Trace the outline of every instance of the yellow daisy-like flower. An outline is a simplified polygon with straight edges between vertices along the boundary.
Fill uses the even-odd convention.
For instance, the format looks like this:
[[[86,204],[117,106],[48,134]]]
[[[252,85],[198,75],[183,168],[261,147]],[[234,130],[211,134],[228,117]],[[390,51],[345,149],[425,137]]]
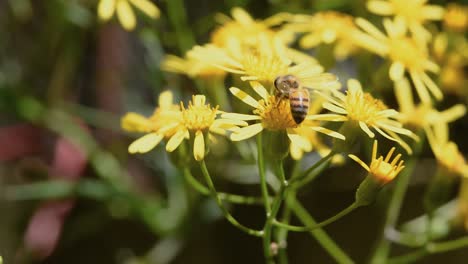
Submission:
[[[450,123],[464,116],[466,112],[466,108],[464,105],[460,104],[453,106],[447,110],[441,111],[434,109],[432,105],[420,103],[421,104],[415,105],[414,103],[410,85],[408,80],[405,78],[395,83],[395,92],[399,107],[399,111],[398,120],[403,124],[422,129],[427,132],[431,127],[441,123]]]
[[[384,16],[394,16],[399,19],[401,19],[416,37],[421,40],[429,40],[431,37],[431,33],[426,30],[423,25],[428,21],[435,20],[441,20],[444,16],[444,8],[436,5],[428,5],[426,0],[390,0],[386,1],[378,0],[371,0],[367,2],[367,8],[373,13]]]
[[[226,51],[213,45],[198,46],[193,49],[188,55],[197,59],[207,62],[228,72],[241,75],[241,79],[245,81],[258,81],[267,84],[273,84],[274,80],[279,76],[288,74],[296,76],[304,86],[316,89],[327,89],[335,87],[339,84],[335,75],[327,73],[323,73],[323,68],[313,60],[307,60],[297,52],[288,51],[284,45],[277,39],[274,42],[269,39],[263,39],[255,49],[239,50],[232,56]],[[301,62],[293,66],[293,58]]]
[[[336,43],[334,49],[334,54],[337,59],[345,59],[359,48],[353,43],[353,34],[357,29],[357,28],[352,17],[346,14],[333,11],[324,11],[316,13],[312,16],[302,15],[297,15],[293,17],[291,21],[284,29],[286,32],[287,30],[299,33],[305,33],[305,35],[301,38],[299,43],[302,48],[313,48],[323,43],[327,44]]]
[[[253,115],[247,114],[227,113],[222,115],[223,118],[234,119],[242,121],[258,121],[240,129],[231,134],[230,138],[234,141],[239,141],[247,139],[259,133],[265,129],[275,131],[285,130],[289,138],[295,145],[306,146],[310,145],[309,139],[299,134],[296,130],[300,127],[306,126],[315,131],[340,139],[344,140],[344,136],[334,131],[318,126],[309,126],[312,123],[304,122],[299,125],[294,121],[291,112],[289,100],[285,99],[279,99],[277,96],[269,94],[267,90],[258,82],[251,82],[252,89],[262,98],[257,100],[241,90],[235,87],[230,88],[231,93],[248,105],[254,108]]]
[[[464,32],[467,30],[468,26],[468,7],[463,5],[459,5],[454,3],[452,3],[447,6],[445,15],[444,16],[444,26],[449,29],[456,32]]]
[[[237,125],[244,126],[248,124],[243,121],[217,118],[219,113],[217,107],[213,108],[206,104],[206,99],[204,95],[194,95],[186,108],[182,103],[175,105],[172,102],[172,95],[169,91],[161,94],[159,100],[160,106],[149,119],[134,113],[127,114],[122,120],[122,126],[125,130],[132,131],[149,133],[135,141],[129,146],[129,153],[144,153],[149,151],[155,147],[163,138],[167,138],[166,149],[168,152],[172,152],[181,144],[184,139],[189,139],[192,135],[194,139],[193,153],[196,160],[199,161],[203,159],[205,155],[205,147],[206,137],[213,133],[223,135],[227,135],[228,131],[235,131],[240,128]]]
[[[126,30],[130,31],[134,29],[136,25],[136,20],[135,15],[130,4],[143,12],[147,15],[152,18],[158,18],[160,14],[158,7],[148,0],[100,0],[98,6],[98,17],[104,21],[110,20],[114,13],[117,13],[117,16],[121,24]]]
[[[401,171],[405,166],[403,165],[404,161],[400,160],[401,154],[396,155],[391,161],[391,159],[395,149],[393,146],[385,157],[381,156],[377,158],[377,152],[378,144],[376,139],[373,145],[372,156],[370,165],[369,165],[353,154],[349,154],[348,156],[362,166],[369,174],[371,176],[383,185],[393,180]]]
[[[168,55],[164,60],[161,65],[161,69],[166,71],[175,73],[184,74],[192,78],[196,78],[198,77],[203,78],[224,77],[227,73],[219,68],[200,60],[187,56],[185,58],[181,58],[177,56],[172,55]]]
[[[371,94],[363,92],[361,85],[357,80],[351,79],[348,82],[348,89],[345,95],[337,90],[332,90],[332,96],[319,92],[318,93],[328,100],[323,105],[324,108],[334,113],[331,114],[320,114],[306,117],[311,120],[317,120],[337,122],[352,122],[359,126],[370,138],[374,138],[375,134],[370,130],[373,129],[383,136],[393,141],[397,142],[411,154],[411,148],[396,134],[400,134],[412,137],[417,137],[414,133],[407,129],[403,128],[401,123],[396,120],[398,113],[395,109],[388,109],[386,105],[381,101],[374,98]]]
[[[277,33],[270,28],[284,20],[280,18],[288,14],[280,14],[265,20],[254,20],[243,8],[236,7],[231,10],[232,20],[230,17],[220,14],[216,17],[221,26],[216,29],[211,35],[211,43],[218,47],[228,49],[242,47],[247,48],[256,47],[259,38],[264,37],[271,38],[277,34]]]
[[[176,132],[182,128],[182,115],[179,105],[173,103],[173,95],[169,90],[161,93],[158,100],[159,104],[159,107],[155,109],[154,113],[148,118],[136,113],[128,113],[121,119],[121,125],[124,130],[131,132],[147,133],[146,135],[138,139],[131,144],[128,149],[130,153],[146,153],[152,149],[161,142],[163,138],[170,139]]]
[[[367,20],[358,17],[355,23],[367,33],[363,34],[355,34],[357,44],[379,55],[392,61],[389,72],[390,79],[394,81],[401,80],[404,76],[405,70],[409,73],[416,90],[421,100],[425,103],[431,103],[431,98],[430,93],[438,100],[442,99],[443,95],[439,88],[429,76],[427,72],[437,73],[439,70],[439,66],[429,59],[427,48],[425,44],[415,40],[415,39],[407,36],[407,29],[404,22],[400,19],[396,19],[392,21],[384,18],[383,24],[388,35],[385,35]]]
[[[457,144],[454,142],[449,140],[449,131],[447,123],[439,123],[427,132],[427,137],[432,150],[440,166],[451,175],[461,176],[468,177],[468,165],[463,155],[459,150]]]

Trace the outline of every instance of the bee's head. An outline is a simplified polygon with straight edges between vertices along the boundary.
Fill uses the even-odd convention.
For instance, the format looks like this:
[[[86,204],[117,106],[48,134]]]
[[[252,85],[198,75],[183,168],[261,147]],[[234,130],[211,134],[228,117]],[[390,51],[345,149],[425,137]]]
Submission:
[[[288,92],[290,88],[291,89],[295,89],[299,88],[299,83],[298,79],[294,76],[289,74],[290,75],[285,75],[279,76],[276,78],[274,82],[275,88],[281,92]]]

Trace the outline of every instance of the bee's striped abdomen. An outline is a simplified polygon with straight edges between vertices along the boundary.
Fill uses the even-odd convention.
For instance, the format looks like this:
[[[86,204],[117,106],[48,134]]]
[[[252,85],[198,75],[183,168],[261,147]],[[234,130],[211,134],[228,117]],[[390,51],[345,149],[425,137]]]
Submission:
[[[309,107],[309,94],[307,90],[305,89],[295,89],[293,90],[291,89],[289,96],[291,113],[293,118],[297,125],[303,122],[306,117],[308,113]]]

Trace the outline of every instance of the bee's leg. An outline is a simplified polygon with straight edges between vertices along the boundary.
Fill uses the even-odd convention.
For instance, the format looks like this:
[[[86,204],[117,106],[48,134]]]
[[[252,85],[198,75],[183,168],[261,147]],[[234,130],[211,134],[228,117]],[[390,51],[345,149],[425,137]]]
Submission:
[[[284,99],[288,99],[290,97],[287,94],[283,93],[278,93],[276,96],[276,103],[275,107],[279,107],[280,102]]]

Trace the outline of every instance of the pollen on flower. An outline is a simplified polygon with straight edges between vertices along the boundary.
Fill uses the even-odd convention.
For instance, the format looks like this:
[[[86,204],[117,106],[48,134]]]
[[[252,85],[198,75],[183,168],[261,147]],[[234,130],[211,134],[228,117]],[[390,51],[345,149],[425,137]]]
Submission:
[[[377,114],[381,111],[388,109],[386,105],[380,100],[376,99],[369,93],[364,93],[360,90],[348,90],[345,102],[345,106],[348,112],[348,117],[353,120],[367,122],[370,126],[375,125],[376,121],[381,117]]]
[[[264,128],[272,130],[282,130],[290,128],[298,127],[292,116],[289,101],[288,99],[277,98],[277,96],[269,96],[267,100],[263,99],[259,101],[260,107],[254,110],[253,113],[261,117],[262,123]]]
[[[288,71],[289,61],[286,61],[278,56],[270,54],[266,54],[258,50],[251,50],[243,59],[242,63],[245,71],[249,76],[253,76],[257,77],[259,81],[264,82],[270,82],[276,78],[280,73],[284,73]]]
[[[217,112],[218,106],[213,108],[209,104],[205,105],[206,97],[199,95],[195,95],[189,103],[186,109],[181,101],[180,105],[182,112],[183,123],[188,130],[195,131],[204,131],[208,130],[215,120]]]

